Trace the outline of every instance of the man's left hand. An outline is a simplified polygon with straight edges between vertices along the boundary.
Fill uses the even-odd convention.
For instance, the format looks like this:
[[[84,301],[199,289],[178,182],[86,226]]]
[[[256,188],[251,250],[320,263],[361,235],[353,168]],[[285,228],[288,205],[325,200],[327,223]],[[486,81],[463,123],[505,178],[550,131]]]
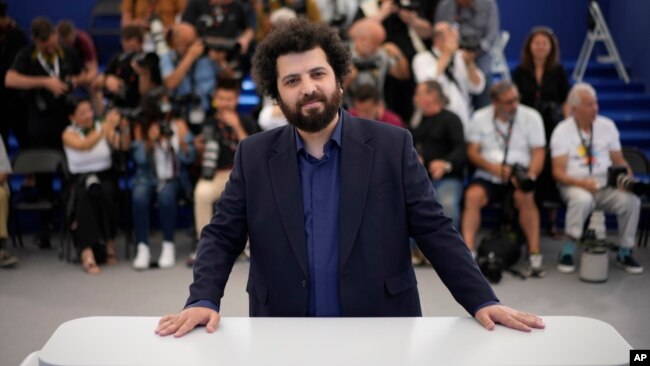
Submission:
[[[541,329],[545,328],[545,324],[541,318],[533,314],[523,312],[501,305],[491,305],[482,308],[476,312],[475,317],[487,330],[493,330],[495,327],[495,322],[510,328],[526,332],[530,332],[534,328]]]

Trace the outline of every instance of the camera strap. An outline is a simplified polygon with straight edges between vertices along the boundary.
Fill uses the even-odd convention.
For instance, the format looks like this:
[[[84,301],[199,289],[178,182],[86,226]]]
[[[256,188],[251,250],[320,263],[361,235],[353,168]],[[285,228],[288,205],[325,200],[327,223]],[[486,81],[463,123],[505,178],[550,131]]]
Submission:
[[[454,66],[454,61],[455,55],[456,54],[452,55],[451,59],[444,71],[445,76],[452,82],[461,93],[463,96],[462,89],[459,84],[454,75],[452,70]],[[437,61],[439,60],[439,56],[430,48],[429,51]]]
[[[498,126],[496,120],[496,116],[492,121],[496,134],[500,137],[504,144],[504,154],[503,158],[502,165],[506,164],[507,157],[509,150],[509,144],[512,134],[514,122],[515,118],[512,118],[508,123],[508,128],[506,133],[504,134]]]
[[[45,70],[48,75],[52,77],[59,78],[60,74],[60,66],[59,59],[58,55],[54,55],[52,62],[53,66],[49,66],[51,65],[46,61],[41,52],[38,52],[37,57],[38,60],[43,69]]]
[[[582,133],[578,125],[577,120],[575,124],[577,132],[581,142],[581,155],[587,157],[588,170],[590,176],[592,175],[593,165],[593,145],[594,129],[592,124],[591,132],[589,136],[589,140],[587,145],[587,139],[583,137]]]

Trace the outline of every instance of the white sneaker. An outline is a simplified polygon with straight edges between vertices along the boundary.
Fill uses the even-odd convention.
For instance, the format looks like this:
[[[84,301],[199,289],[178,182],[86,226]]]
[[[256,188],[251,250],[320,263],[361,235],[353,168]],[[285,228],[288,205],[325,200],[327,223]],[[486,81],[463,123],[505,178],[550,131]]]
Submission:
[[[137,246],[137,253],[134,260],[132,264],[134,269],[139,270],[144,270],[149,268],[150,264],[150,250],[148,245],[144,243],[139,243]]]
[[[159,268],[169,268],[174,266],[175,262],[175,247],[174,243],[168,241],[164,241],[162,245],[161,253],[158,262]]]

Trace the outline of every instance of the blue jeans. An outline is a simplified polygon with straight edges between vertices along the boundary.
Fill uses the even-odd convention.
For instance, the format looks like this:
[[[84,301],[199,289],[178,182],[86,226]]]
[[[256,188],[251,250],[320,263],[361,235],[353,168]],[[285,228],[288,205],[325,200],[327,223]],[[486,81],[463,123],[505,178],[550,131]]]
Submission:
[[[177,200],[179,189],[179,181],[177,179],[166,182],[161,191],[157,192],[156,186],[142,184],[138,184],[133,187],[132,198],[133,196],[133,218],[135,230],[136,243],[143,243],[148,244],[148,236],[150,225],[150,208],[155,195],[157,196],[158,210],[161,228],[163,233],[163,240],[173,242],[176,223]]]
[[[458,230],[459,226],[460,211],[461,209],[460,204],[463,191],[463,186],[461,180],[454,178],[444,178],[440,180],[431,180],[435,190],[436,198],[442,205],[444,214],[452,219],[454,227]]]

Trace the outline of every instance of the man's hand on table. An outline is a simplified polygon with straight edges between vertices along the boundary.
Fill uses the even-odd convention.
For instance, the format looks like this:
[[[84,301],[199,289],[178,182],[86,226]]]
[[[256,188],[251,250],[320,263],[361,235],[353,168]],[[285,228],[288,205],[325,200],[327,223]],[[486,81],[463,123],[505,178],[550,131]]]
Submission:
[[[161,336],[166,336],[172,334],[176,337],[181,337],[199,325],[205,325],[208,333],[212,333],[216,331],[220,318],[219,313],[212,309],[204,307],[189,307],[176,314],[170,314],[166,315],[161,318],[155,331],[155,333]]]
[[[526,332],[530,332],[532,328],[542,329],[545,328],[545,324],[541,318],[533,314],[523,312],[501,305],[492,305],[481,308],[476,312],[475,317],[487,330],[493,330],[495,327],[495,322],[510,328]]]

